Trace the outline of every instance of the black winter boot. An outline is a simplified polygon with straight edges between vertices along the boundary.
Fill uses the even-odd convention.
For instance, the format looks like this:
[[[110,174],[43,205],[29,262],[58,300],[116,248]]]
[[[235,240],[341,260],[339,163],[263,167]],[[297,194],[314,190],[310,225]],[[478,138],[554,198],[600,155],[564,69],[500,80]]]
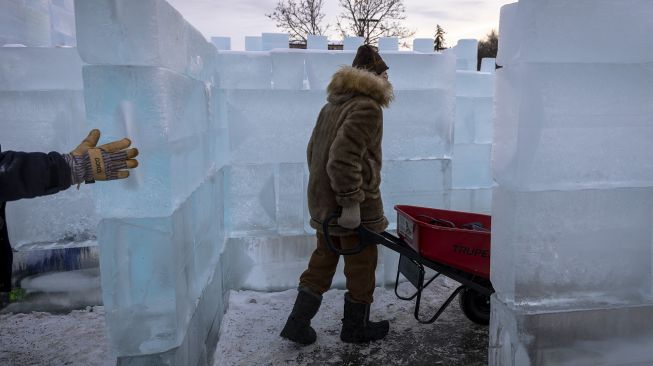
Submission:
[[[297,343],[305,345],[309,345],[315,342],[316,338],[316,332],[310,325],[310,321],[316,314],[320,306],[322,300],[322,296],[314,293],[313,291],[305,287],[299,287],[298,294],[293,309],[280,335],[285,338]]]
[[[387,334],[389,330],[389,322],[386,320],[378,322],[369,321],[370,304],[358,303],[352,301],[347,292],[345,295],[344,317],[342,320],[343,323],[340,337],[343,342],[350,343],[363,343],[383,339]]]

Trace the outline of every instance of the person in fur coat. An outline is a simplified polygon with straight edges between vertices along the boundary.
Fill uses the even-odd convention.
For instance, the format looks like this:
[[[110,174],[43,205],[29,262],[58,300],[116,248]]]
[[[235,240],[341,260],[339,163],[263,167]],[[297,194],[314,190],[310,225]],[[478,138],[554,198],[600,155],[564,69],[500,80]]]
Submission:
[[[300,344],[312,344],[316,339],[316,333],[309,323],[320,307],[323,293],[329,289],[340,257],[328,249],[322,230],[322,221],[337,211],[340,215],[338,221],[330,226],[329,231],[334,244],[342,249],[350,249],[357,245],[358,239],[355,230],[360,224],[373,231],[382,233],[389,223],[384,215],[380,191],[382,158],[383,110],[393,99],[393,89],[388,79],[387,66],[373,46],[363,45],[358,50],[351,67],[343,67],[334,74],[327,90],[327,103],[320,112],[307,148],[307,157],[309,168],[308,203],[311,216],[311,225],[317,232],[317,246],[310,259],[307,270],[301,275],[296,302],[280,336]],[[375,286],[375,272],[378,256],[377,248],[373,245],[366,247],[360,254],[344,256],[347,293],[344,300],[344,315],[340,337],[344,343],[361,343],[382,339],[389,331],[389,321],[373,322],[369,320],[369,312]]]

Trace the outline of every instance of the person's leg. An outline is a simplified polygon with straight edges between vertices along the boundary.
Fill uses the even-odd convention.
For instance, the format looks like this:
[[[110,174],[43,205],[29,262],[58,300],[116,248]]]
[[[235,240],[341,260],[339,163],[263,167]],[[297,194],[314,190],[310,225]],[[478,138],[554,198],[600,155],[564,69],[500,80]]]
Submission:
[[[316,294],[321,295],[330,289],[339,259],[339,255],[331,251],[327,246],[323,234],[317,232],[317,246],[310,258],[307,270],[303,272],[300,277],[299,286],[309,288]],[[340,237],[332,237],[332,241],[336,247],[340,246]]]
[[[5,204],[3,201],[0,205],[0,292],[10,292],[12,283],[11,283],[13,259],[13,252],[9,241],[5,218]]]
[[[375,273],[378,257],[377,245],[369,245],[360,254],[345,256],[345,273],[348,291],[345,295],[343,324],[340,337],[343,342],[352,343],[361,343],[383,339],[389,331],[389,321],[373,322],[369,320],[370,305],[373,301],[373,294],[375,287]],[[343,249],[349,249],[355,247],[359,241],[357,236],[341,237],[341,245]]]
[[[0,308],[5,307],[9,302],[9,294],[11,290],[12,282],[13,251],[9,241],[5,218],[5,202],[0,203]]]
[[[373,303],[373,295],[375,287],[375,271],[377,266],[378,254],[378,250],[376,245],[369,245],[360,254],[344,256],[345,265],[344,270],[346,278],[346,287],[352,300],[360,303],[369,304]],[[349,236],[345,237],[341,237],[340,244],[344,250],[351,249],[358,245],[359,241],[358,236]]]
[[[324,235],[317,233],[317,246],[310,259],[307,270],[300,277],[300,281],[296,300],[290,315],[281,333],[282,337],[288,339],[297,343],[306,345],[311,344],[316,341],[316,334],[314,330],[310,325],[311,320],[316,314],[319,309],[322,298],[322,294],[329,289],[338,264],[339,256],[328,249],[324,240]],[[333,239],[334,245],[339,246],[340,239],[335,237]]]

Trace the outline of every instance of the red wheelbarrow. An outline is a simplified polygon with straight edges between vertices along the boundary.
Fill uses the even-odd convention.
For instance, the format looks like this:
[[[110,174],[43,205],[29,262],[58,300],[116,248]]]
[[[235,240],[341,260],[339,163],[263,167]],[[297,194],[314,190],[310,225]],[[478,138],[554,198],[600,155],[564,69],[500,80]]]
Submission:
[[[490,279],[490,254],[491,216],[479,214],[401,205],[394,208],[397,212],[397,237],[387,232],[374,233],[361,226],[357,230],[360,241],[356,247],[348,250],[342,250],[334,246],[329,235],[329,224],[340,215],[334,214],[323,222],[323,230],[327,244],[332,251],[341,255],[350,255],[359,253],[368,245],[382,245],[400,254],[394,293],[399,299],[410,301],[416,299],[414,317],[418,322],[426,324],[435,322],[459,293],[460,307],[467,318],[475,323],[485,325],[489,324],[490,312],[490,296],[494,291]],[[423,290],[441,274],[461,283],[431,318],[425,319],[420,315],[420,304]],[[404,276],[417,290],[410,296],[402,296],[397,292],[400,274]],[[437,272],[432,278],[425,280],[425,266]]]

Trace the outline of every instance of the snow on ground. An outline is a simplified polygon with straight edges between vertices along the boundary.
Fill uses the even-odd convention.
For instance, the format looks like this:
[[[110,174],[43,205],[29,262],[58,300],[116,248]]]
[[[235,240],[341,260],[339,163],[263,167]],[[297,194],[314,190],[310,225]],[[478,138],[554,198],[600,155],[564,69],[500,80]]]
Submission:
[[[414,302],[405,302],[396,298],[392,289],[376,288],[371,320],[388,319],[392,322],[390,332],[385,340],[366,345],[346,345],[339,340],[344,290],[332,290],[326,293],[320,310],[312,323],[318,335],[317,343],[303,348],[278,336],[292,307],[296,294],[296,290],[273,293],[263,293],[247,291],[232,292],[228,311],[223,320],[215,356],[215,366],[258,365],[461,365],[487,365],[488,328],[471,323],[463,315],[456,300],[451,305],[435,323],[424,325],[418,323],[413,317]],[[426,317],[436,312],[435,305],[441,303],[455,289],[456,283],[439,279],[426,290],[422,300]],[[410,291],[410,285],[403,283],[399,290],[406,294]]]
[[[0,314],[0,365],[15,366],[46,365],[50,366],[63,365],[96,366],[115,365],[115,359],[110,356],[108,349],[105,330],[104,308],[100,306],[90,307],[85,310],[77,310],[64,315],[58,315],[40,312],[34,312],[26,314]]]
[[[372,309],[372,319],[390,319],[391,331],[385,340],[366,345],[346,345],[339,340],[344,290],[333,290],[326,293],[320,311],[312,323],[319,336],[315,345],[301,347],[282,339],[278,335],[292,307],[297,290],[272,293],[245,291],[232,291],[228,311],[224,318],[215,355],[215,366],[302,365],[486,365],[487,361],[488,330],[467,320],[458,308],[456,300],[435,324],[421,325],[412,318],[413,302],[398,301],[391,289],[377,288]],[[14,366],[45,365],[105,366],[116,364],[108,351],[103,307],[99,306],[60,315],[38,312],[26,314],[0,314],[0,365]],[[426,290],[422,301],[426,315],[433,314],[436,304],[440,304],[456,286],[455,282],[437,280]],[[400,288],[405,295],[410,289],[410,285],[404,283]]]

